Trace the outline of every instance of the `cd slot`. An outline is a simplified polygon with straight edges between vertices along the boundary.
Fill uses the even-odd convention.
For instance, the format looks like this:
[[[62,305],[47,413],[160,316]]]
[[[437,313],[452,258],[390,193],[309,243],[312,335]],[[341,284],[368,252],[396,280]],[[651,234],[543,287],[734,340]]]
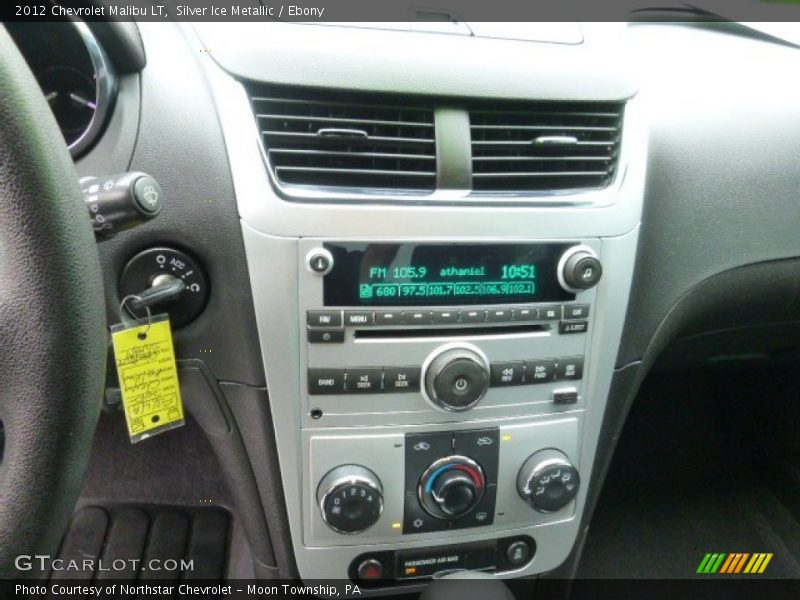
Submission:
[[[519,334],[545,333],[551,330],[550,324],[511,324],[506,326],[487,326],[444,328],[433,328],[429,327],[381,329],[377,328],[359,329],[354,330],[354,338],[367,340],[409,338],[451,338],[474,337]]]

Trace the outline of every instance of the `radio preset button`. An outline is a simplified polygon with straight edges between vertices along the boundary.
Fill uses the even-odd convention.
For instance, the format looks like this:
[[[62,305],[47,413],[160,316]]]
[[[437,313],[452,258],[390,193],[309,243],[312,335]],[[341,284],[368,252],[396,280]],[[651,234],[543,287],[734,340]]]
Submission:
[[[307,316],[307,322],[310,327],[342,327],[342,311],[308,311]]]
[[[487,311],[487,320],[490,322],[507,322],[512,320],[512,313],[511,309],[491,309]]]
[[[382,391],[383,370],[379,367],[365,367],[361,368],[350,368],[346,369],[346,374],[345,385],[348,393],[378,393]]]
[[[588,304],[565,304],[563,307],[563,319],[584,319],[588,318],[590,308]]]
[[[432,311],[402,311],[402,320],[405,325],[424,325],[431,324],[433,320]]]
[[[517,309],[513,309],[512,314],[513,320],[518,321],[529,321],[538,320],[539,312],[537,308],[519,308]]]
[[[459,311],[453,310],[437,310],[432,313],[433,318],[433,322],[439,324],[444,324],[457,323],[459,320]]]
[[[345,338],[345,333],[343,329],[331,329],[309,328],[308,331],[308,341],[311,343],[343,343]]]
[[[486,318],[486,310],[462,310],[461,313],[461,321],[464,323],[474,323],[485,322]]]
[[[346,326],[369,326],[373,324],[373,313],[368,311],[346,311],[344,315],[344,322]]]
[[[420,367],[416,366],[411,366],[407,367],[384,367],[384,392],[417,392],[420,388]]]
[[[568,334],[585,333],[588,329],[588,321],[561,321],[559,324],[559,334]]]
[[[575,357],[569,358],[558,359],[556,370],[556,380],[578,380],[582,379],[584,359],[581,357]]]
[[[394,311],[379,311],[375,313],[375,320],[376,324],[381,325],[401,325],[401,316],[400,312]]]
[[[495,362],[491,364],[491,370],[490,379],[491,385],[497,387],[501,386],[518,385],[523,383],[524,363],[520,361],[512,362]]]
[[[345,373],[344,369],[321,368],[313,368],[308,370],[308,388],[309,394],[317,395],[328,394],[341,394],[345,392],[344,385],[345,377]]]
[[[547,383],[553,381],[555,377],[555,369],[556,365],[554,360],[543,359],[545,360],[536,360],[526,361],[525,366],[524,383],[529,384]]]
[[[539,307],[539,320],[557,320],[561,319],[562,312],[560,305],[548,305]]]

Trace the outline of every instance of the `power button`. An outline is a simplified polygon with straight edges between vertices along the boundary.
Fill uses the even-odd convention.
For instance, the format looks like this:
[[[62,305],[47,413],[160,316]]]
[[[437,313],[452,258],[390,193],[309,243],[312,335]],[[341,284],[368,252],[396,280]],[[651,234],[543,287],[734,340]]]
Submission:
[[[306,265],[309,271],[316,274],[325,275],[330,272],[333,266],[333,256],[326,248],[313,248],[306,256]]]

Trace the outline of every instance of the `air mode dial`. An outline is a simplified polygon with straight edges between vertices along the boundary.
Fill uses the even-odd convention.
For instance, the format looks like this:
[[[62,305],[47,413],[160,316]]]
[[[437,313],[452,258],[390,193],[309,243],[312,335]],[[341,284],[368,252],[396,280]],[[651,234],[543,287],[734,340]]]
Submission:
[[[342,465],[327,473],[318,486],[317,497],[323,519],[330,528],[339,533],[346,534],[355,534],[363,532],[377,522],[383,509],[383,498],[381,482],[375,474],[367,468],[357,465]]]
[[[570,462],[564,454],[556,450],[550,449],[537,452],[526,460],[519,472],[517,480],[517,489],[521,497],[537,511],[547,513],[558,511],[568,505],[576,496],[580,483],[578,471]]]

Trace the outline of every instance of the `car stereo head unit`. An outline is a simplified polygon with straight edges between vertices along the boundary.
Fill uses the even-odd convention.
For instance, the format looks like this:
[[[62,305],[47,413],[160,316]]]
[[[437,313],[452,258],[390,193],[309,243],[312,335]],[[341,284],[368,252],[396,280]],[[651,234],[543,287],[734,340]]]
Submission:
[[[418,243],[395,244],[379,243],[326,243],[323,248],[330,252],[333,262],[331,270],[324,278],[324,305],[342,307],[477,305],[566,301],[574,300],[574,294],[559,285],[557,270],[559,261],[570,244],[440,244]]]

